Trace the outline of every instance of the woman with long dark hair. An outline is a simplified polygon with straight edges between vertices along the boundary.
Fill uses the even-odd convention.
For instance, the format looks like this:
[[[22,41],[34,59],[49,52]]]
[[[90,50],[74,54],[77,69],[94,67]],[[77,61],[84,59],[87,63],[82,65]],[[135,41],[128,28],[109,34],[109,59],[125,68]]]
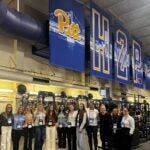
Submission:
[[[46,123],[46,150],[56,150],[56,129],[57,117],[54,107],[54,105],[50,105],[46,115],[45,121]]]
[[[84,150],[85,148],[85,142],[84,144],[85,138],[85,129],[87,121],[87,115],[84,104],[82,103],[80,103],[79,108],[76,119],[76,128],[77,140],[77,144],[78,150]]]
[[[67,120],[67,116],[65,110],[65,108],[63,104],[61,104],[59,108],[58,115],[58,122],[57,120],[58,126],[57,130],[58,132],[58,148],[61,149],[65,149],[66,147],[66,133],[67,129],[66,131]]]
[[[11,150],[11,135],[12,131],[13,117],[12,110],[12,106],[11,104],[7,104],[5,109],[5,113],[4,111],[0,116],[1,124],[1,133],[2,131],[1,136],[1,150]]]
[[[25,119],[24,112],[23,111],[23,107],[21,106],[20,105],[16,114],[14,114],[14,120],[12,134],[13,148],[13,150],[19,150],[19,143],[20,139],[23,134],[23,127]]]

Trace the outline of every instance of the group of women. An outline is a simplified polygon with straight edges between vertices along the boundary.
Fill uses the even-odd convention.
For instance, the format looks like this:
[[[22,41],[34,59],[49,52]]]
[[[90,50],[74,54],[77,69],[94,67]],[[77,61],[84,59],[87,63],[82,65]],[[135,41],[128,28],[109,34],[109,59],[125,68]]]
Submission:
[[[32,140],[34,135],[34,150],[42,150],[45,141],[46,150],[56,150],[56,146],[59,150],[66,150],[66,140],[68,143],[68,150],[86,150],[85,141],[85,135],[86,131],[88,136],[88,141],[90,150],[97,150],[98,141],[97,138],[98,128],[100,125],[100,136],[102,143],[102,148],[105,150],[107,149],[110,150],[113,148],[119,150],[131,150],[131,137],[133,133],[134,129],[134,119],[130,116],[127,108],[124,108],[123,112],[123,116],[118,114],[117,108],[115,108],[111,114],[106,111],[105,105],[101,105],[99,110],[95,108],[93,103],[90,103],[88,108],[85,108],[84,104],[80,103],[78,111],[72,103],[69,106],[67,110],[62,103],[57,110],[54,105],[50,105],[47,110],[44,109],[43,104],[38,104],[37,108],[33,111],[32,107],[29,105],[25,108],[21,106],[18,109],[17,113],[15,114],[12,113],[12,104],[7,104],[5,112],[1,113],[0,117],[1,131],[1,150],[11,150],[11,138],[13,143],[13,150],[20,150],[19,143],[21,136],[24,136],[24,145],[23,150],[32,150]],[[56,144],[56,140],[58,137],[58,147]]]

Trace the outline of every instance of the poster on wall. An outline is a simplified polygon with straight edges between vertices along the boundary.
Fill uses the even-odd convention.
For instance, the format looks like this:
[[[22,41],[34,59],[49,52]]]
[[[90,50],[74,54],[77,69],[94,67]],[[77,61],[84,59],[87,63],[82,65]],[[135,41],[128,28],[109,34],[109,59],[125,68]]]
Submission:
[[[144,65],[145,79],[145,88],[148,90],[150,90],[150,56],[145,55],[144,58]]]
[[[100,8],[93,2],[91,0],[91,9],[90,34],[90,74],[101,78],[110,79],[108,80],[112,79],[112,44],[110,26],[110,19],[108,15]]]
[[[79,3],[74,0],[50,0],[49,23],[49,31],[50,59],[50,63],[61,67],[81,72],[84,72],[85,68],[84,69],[85,63],[84,65],[85,59],[84,57],[85,53],[85,39],[84,14],[83,6]]]
[[[143,70],[142,55],[142,48],[141,44],[138,40],[134,39],[132,41],[132,74],[133,86],[140,88],[143,88]]]
[[[129,33],[120,25],[116,22],[115,24],[114,37],[114,68],[115,80],[118,82],[125,84],[129,84],[130,82],[130,62],[129,45]]]

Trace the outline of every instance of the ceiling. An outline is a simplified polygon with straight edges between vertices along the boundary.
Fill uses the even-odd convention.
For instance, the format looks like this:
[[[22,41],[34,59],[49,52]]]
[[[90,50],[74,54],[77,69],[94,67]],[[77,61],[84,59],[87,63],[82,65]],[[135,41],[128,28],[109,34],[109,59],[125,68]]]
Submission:
[[[150,0],[92,0],[98,5],[109,12],[115,17],[122,22],[126,29],[133,35],[141,40],[143,45],[143,51],[150,55]],[[42,0],[42,4],[41,5],[41,0],[25,0],[26,4],[27,4],[36,9],[47,15],[48,15],[48,12],[49,0]],[[89,3],[89,0],[77,0],[83,2]]]

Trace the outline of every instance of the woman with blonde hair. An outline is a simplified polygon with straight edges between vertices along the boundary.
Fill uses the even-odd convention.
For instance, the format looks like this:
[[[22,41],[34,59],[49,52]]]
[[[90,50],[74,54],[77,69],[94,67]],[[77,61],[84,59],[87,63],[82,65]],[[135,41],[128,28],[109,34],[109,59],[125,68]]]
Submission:
[[[23,127],[25,119],[24,112],[23,111],[23,107],[21,106],[20,105],[16,114],[14,114],[14,120],[12,134],[13,148],[13,150],[19,150],[19,142],[23,132]]]
[[[37,109],[34,114],[34,119],[35,123],[34,121],[35,131],[35,137],[34,150],[42,150],[43,144],[44,144],[45,132],[45,119],[46,113],[42,103],[39,103],[37,107]]]
[[[24,150],[32,150],[32,145],[33,131],[34,121],[33,117],[32,108],[29,106],[26,107],[25,117],[24,132]]]

